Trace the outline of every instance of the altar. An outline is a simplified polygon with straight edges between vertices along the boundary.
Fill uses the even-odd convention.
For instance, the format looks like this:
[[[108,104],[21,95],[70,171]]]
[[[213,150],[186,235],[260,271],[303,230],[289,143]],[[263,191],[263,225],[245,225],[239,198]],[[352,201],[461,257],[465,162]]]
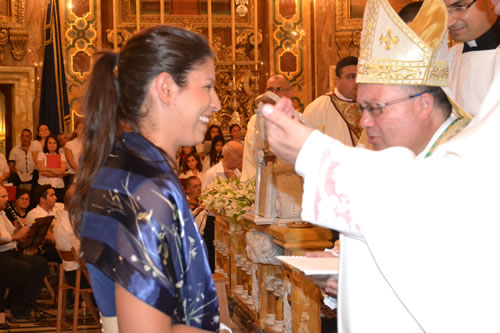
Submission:
[[[215,272],[223,274],[227,279],[227,292],[233,312],[233,319],[236,315],[241,323],[250,331],[279,332],[320,332],[320,316],[321,296],[319,288],[301,273],[281,264],[275,255],[302,255],[307,251],[319,251],[333,246],[331,230],[300,223],[258,225],[245,215],[238,223],[229,218],[219,215],[215,218]]]

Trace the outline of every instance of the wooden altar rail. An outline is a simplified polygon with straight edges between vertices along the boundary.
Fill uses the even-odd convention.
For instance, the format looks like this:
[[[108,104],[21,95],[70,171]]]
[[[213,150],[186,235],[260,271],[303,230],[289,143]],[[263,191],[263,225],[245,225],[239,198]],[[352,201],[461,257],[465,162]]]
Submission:
[[[275,225],[257,225],[249,220],[235,223],[228,218],[221,216],[217,216],[215,222],[215,272],[223,274],[228,278],[227,292],[234,305],[233,312],[240,317],[240,321],[251,331],[258,330],[268,332],[320,332],[320,309],[321,301],[319,288],[299,272],[281,265],[254,263],[248,259],[246,251],[246,233],[251,230],[257,230],[271,236],[274,242],[284,250],[284,255],[303,255],[305,251],[319,251],[332,246],[331,238],[332,234],[330,230],[318,227],[295,228]]]

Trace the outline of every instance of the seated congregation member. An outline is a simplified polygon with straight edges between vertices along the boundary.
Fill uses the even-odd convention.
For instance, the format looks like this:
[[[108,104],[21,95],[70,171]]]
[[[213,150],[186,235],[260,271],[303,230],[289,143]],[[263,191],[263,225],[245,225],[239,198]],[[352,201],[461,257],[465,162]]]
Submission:
[[[222,151],[225,144],[225,140],[224,140],[223,136],[215,136],[211,142],[211,146],[208,155],[207,154],[203,160],[203,170],[207,170],[211,167],[218,163],[221,159],[223,155]]]
[[[56,212],[62,209],[62,204],[56,202],[56,197],[54,189],[49,185],[41,185],[34,190],[34,200],[37,205],[36,207],[29,211],[25,219],[26,226],[30,226],[34,223],[36,218],[51,216],[56,216]],[[52,231],[48,230],[45,241],[42,247],[42,251],[41,255],[51,262],[62,262],[54,246],[54,239]]]
[[[51,185],[55,191],[58,202],[63,202],[64,192],[64,177],[66,170],[66,160],[64,154],[60,155],[60,145],[55,135],[50,135],[45,139],[45,144],[43,148],[43,152],[38,153],[37,162],[39,173],[38,185]]]
[[[30,191],[23,189],[18,189],[16,192],[16,198],[15,202],[12,206],[14,214],[8,210],[6,212],[7,217],[12,221],[17,218],[25,219],[27,215],[31,201],[30,196]]]
[[[77,187],[71,204],[70,217],[80,234],[82,254],[88,269],[95,298],[103,317],[104,330],[123,333],[134,332],[214,332],[220,330],[217,294],[207,262],[206,252],[175,170],[175,155],[180,146],[191,146],[201,143],[212,113],[220,110],[220,103],[214,88],[215,72],[212,52],[206,39],[197,33],[165,25],[161,25],[142,30],[128,40],[119,53],[109,51],[101,53],[94,64],[85,99],[86,120],[83,152],[77,180]]]
[[[0,290],[0,312],[4,312],[5,309],[10,309],[11,314],[15,318],[29,315],[30,311],[39,295],[43,284],[43,278],[48,272],[48,266],[47,261],[43,257],[31,255],[23,255],[21,250],[17,249],[17,241],[25,237],[29,233],[29,228],[23,227],[16,229],[6,216],[3,210],[6,208],[8,197],[6,189],[0,185]],[[4,303],[5,288],[11,288],[7,298]]]
[[[200,204],[199,199],[201,195],[201,181],[197,176],[192,176],[186,179],[185,190],[187,196],[187,200],[192,211],[196,223],[201,234],[203,235],[207,216],[207,212],[205,208]]]
[[[185,191],[187,196],[187,200],[190,206],[191,210],[193,210],[199,207],[200,205],[199,199],[201,195],[201,181],[199,177],[195,176],[191,176],[186,179]]]
[[[217,177],[224,179],[235,178],[239,178],[241,173],[243,150],[243,146],[239,143],[234,141],[230,141],[223,147],[222,152],[223,157],[219,162],[205,172],[202,178],[202,189],[205,189],[209,185],[216,180]]]
[[[75,128],[73,133],[70,139],[67,143],[64,148],[66,161],[68,168],[68,177],[66,180],[66,185],[68,186],[72,183],[77,171],[79,163],[81,153],[82,149],[82,141],[84,129],[84,123],[83,118],[78,118],[75,122]],[[57,197],[61,200],[62,198]]]
[[[180,179],[185,179],[194,176],[201,178],[203,169],[203,166],[199,156],[196,152],[191,152],[193,153],[188,154],[184,161],[184,162],[181,167],[181,173],[179,176]]]

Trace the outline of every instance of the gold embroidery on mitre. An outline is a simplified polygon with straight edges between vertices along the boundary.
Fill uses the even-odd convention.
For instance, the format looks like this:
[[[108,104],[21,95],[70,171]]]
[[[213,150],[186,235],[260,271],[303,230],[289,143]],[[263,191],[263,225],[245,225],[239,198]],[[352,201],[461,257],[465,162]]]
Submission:
[[[387,32],[385,36],[382,33],[380,36],[379,40],[381,44],[385,43],[386,44],[385,46],[386,50],[391,50],[391,45],[393,42],[396,46],[399,42],[399,36],[392,36],[392,31],[391,29],[387,29]]]
[[[426,13],[419,12],[416,18],[419,22],[412,22],[413,26],[418,24],[420,29],[417,33],[401,20],[387,0],[368,0],[365,9],[358,67],[357,83],[374,83],[416,85],[447,86],[448,82],[447,57],[447,45],[443,41],[447,41],[447,32],[446,9],[440,0],[425,0],[422,7],[431,12],[434,19],[444,12],[442,19],[432,22],[426,19]],[[427,34],[425,26],[431,25],[432,34]]]

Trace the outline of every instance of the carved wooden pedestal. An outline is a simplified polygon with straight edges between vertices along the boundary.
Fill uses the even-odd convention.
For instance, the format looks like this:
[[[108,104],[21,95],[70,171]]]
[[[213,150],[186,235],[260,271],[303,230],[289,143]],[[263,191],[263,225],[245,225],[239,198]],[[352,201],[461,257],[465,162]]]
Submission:
[[[319,251],[332,246],[330,230],[318,227],[293,228],[284,226],[272,225],[257,225],[249,221],[244,221],[237,223],[228,218],[221,216],[217,216],[215,222],[215,254],[216,272],[223,274],[228,277],[228,294],[234,304],[233,311],[249,331],[282,332],[320,332],[320,291],[309,279],[303,278],[301,274],[279,264],[257,263],[253,262],[248,258],[246,249],[247,243],[246,234],[253,229],[271,236],[273,242],[283,249],[285,255],[303,255],[305,251]]]

